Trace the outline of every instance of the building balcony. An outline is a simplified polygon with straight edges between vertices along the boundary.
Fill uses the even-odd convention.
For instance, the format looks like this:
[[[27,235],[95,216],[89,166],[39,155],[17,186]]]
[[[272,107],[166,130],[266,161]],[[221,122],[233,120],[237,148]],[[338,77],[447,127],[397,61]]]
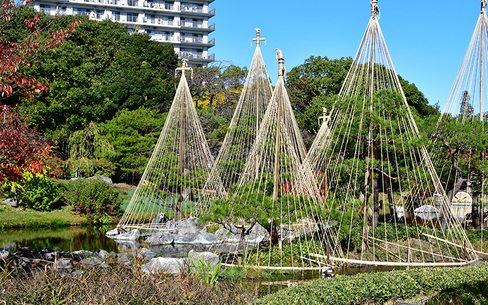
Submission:
[[[189,60],[191,62],[211,62],[215,60],[215,56],[216,55],[212,54],[208,56],[205,56],[201,53],[192,52],[186,51],[177,52],[180,58],[185,58]]]
[[[175,42],[176,40],[174,36],[170,35],[153,34],[155,35],[151,35],[151,39],[157,42],[161,42],[168,43]]]

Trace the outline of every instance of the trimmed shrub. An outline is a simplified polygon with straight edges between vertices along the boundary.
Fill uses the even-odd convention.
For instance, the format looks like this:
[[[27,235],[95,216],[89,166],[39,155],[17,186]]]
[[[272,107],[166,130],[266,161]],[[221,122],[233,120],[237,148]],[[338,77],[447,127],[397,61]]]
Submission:
[[[23,179],[20,183],[20,186],[16,192],[19,205],[37,210],[50,210],[61,203],[61,194],[60,189],[57,184],[46,176],[41,174],[33,174],[30,172],[25,172],[23,175]]]

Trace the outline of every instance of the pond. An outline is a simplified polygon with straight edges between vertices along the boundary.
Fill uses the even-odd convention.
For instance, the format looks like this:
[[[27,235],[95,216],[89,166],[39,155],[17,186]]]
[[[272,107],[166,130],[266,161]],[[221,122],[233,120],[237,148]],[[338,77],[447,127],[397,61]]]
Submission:
[[[103,249],[109,252],[113,251],[117,253],[131,251],[132,249],[105,236],[105,232],[112,227],[103,227],[99,228],[87,226],[76,226],[74,227],[66,227],[51,229],[26,229],[4,230],[0,230],[0,247],[12,251],[21,247],[28,246],[33,252],[46,248],[57,250],[70,251]],[[266,278],[257,280],[246,278],[241,280],[244,285],[249,285],[250,290],[257,287],[260,296],[275,292],[286,287],[292,286],[316,279],[325,278],[320,272],[305,272],[297,274],[277,274]],[[362,273],[393,270],[390,267],[355,266],[357,267],[349,267],[336,270],[334,274],[352,275]],[[182,256],[182,253],[188,253],[189,249],[184,246],[180,247],[165,246],[159,248],[151,247],[151,250],[159,253],[164,256],[175,257]],[[194,251],[205,251],[204,247],[199,250],[197,246]]]
[[[87,226],[74,226],[72,227],[64,227],[51,229],[47,228],[35,229],[12,229],[0,231],[0,248],[4,248],[10,251],[17,249],[21,247],[28,246],[34,252],[45,248],[49,248],[55,250],[73,251],[82,250],[86,250],[103,249],[109,252],[119,252],[117,245],[115,242],[105,237],[106,228],[98,228]]]

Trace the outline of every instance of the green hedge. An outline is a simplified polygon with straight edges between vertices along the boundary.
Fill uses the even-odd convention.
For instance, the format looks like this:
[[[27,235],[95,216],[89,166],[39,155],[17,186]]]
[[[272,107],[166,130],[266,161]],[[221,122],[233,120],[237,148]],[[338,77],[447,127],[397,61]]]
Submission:
[[[427,295],[433,295],[439,292],[457,292],[458,299],[463,294],[469,292],[470,287],[478,291],[476,287],[485,286],[488,281],[488,265],[461,268],[435,268],[413,269],[405,271],[396,271],[361,274],[354,276],[338,276],[330,279],[318,280],[294,287],[282,290],[274,294],[266,296],[259,300],[256,304],[367,304],[376,303],[381,304],[389,300],[405,300],[422,294]],[[485,305],[486,299],[480,303]],[[484,292],[488,295],[488,291]]]

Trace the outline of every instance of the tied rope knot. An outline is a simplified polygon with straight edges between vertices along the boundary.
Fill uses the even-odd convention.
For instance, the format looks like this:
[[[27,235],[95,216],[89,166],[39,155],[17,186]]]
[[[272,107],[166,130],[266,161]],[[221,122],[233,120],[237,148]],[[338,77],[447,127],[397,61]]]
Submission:
[[[379,20],[379,16],[380,12],[378,4],[377,5],[378,0],[371,0],[371,6],[372,8],[371,15],[373,18],[378,17]],[[488,0],[481,0],[484,1],[488,1]]]

